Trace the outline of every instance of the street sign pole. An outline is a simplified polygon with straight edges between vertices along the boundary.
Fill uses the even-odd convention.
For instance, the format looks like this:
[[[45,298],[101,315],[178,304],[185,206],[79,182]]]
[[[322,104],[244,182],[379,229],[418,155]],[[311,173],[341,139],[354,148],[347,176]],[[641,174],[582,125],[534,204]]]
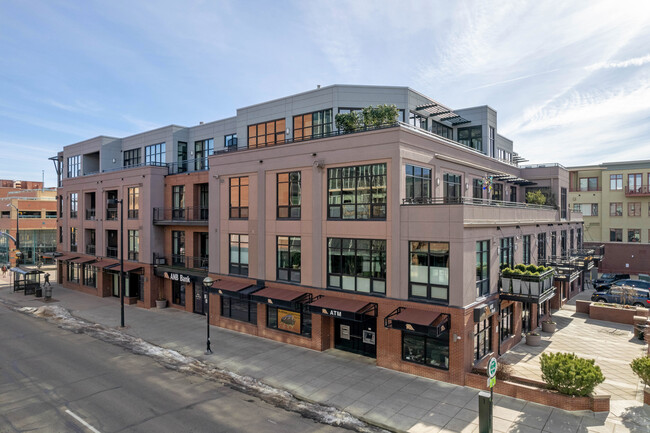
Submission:
[[[487,385],[490,389],[489,398],[487,393],[483,392],[479,392],[479,433],[492,433],[493,415],[493,389],[496,383],[497,359],[493,357],[488,361],[487,372],[488,377],[487,381]]]

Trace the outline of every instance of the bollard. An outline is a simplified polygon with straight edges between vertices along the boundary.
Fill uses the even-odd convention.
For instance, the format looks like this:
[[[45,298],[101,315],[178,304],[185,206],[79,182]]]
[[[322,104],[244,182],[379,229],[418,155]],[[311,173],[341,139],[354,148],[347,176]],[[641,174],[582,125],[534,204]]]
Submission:
[[[491,395],[490,393],[482,390],[479,394],[478,400],[479,424],[479,433],[492,433],[492,427],[493,405]]]

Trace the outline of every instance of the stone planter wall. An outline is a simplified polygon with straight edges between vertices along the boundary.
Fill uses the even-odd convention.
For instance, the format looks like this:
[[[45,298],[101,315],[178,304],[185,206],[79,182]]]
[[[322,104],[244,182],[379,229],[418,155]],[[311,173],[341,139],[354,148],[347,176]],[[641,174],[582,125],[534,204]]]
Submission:
[[[634,317],[637,312],[636,308],[621,308],[610,306],[603,306],[596,303],[592,303],[589,308],[589,315],[592,319],[608,321],[618,323],[633,325],[634,323]]]

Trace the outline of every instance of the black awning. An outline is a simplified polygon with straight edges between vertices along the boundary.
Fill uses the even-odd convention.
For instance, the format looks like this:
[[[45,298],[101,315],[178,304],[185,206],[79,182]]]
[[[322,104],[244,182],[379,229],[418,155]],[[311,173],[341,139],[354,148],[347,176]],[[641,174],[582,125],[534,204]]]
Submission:
[[[313,302],[309,304],[309,309],[311,313],[356,321],[363,321],[366,315],[376,317],[378,308],[376,303],[371,303],[364,301],[325,296],[316,297]]]
[[[264,303],[273,306],[286,308],[296,310],[301,306],[298,304],[309,304],[313,299],[311,293],[300,292],[278,288],[264,288],[251,295],[251,300],[260,303]]]
[[[449,329],[450,316],[448,314],[436,312],[403,307],[399,307],[388,315],[384,320],[385,327],[395,329],[422,334],[434,337],[438,337],[443,333]]]
[[[493,314],[496,313],[498,305],[499,300],[496,299],[481,305],[474,308],[474,312],[473,316],[474,318],[474,322],[477,323],[482,321]]]

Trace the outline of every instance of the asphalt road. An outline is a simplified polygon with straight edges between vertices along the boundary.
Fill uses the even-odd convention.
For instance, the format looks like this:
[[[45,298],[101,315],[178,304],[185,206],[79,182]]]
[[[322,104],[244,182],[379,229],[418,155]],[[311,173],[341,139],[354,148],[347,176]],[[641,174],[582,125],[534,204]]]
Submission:
[[[0,433],[19,432],[168,432],[172,433],[197,432],[341,432],[345,430],[317,423],[292,412],[285,411],[216,382],[166,369],[146,356],[135,355],[121,348],[85,335],[66,331],[44,321],[12,311],[0,305]]]

